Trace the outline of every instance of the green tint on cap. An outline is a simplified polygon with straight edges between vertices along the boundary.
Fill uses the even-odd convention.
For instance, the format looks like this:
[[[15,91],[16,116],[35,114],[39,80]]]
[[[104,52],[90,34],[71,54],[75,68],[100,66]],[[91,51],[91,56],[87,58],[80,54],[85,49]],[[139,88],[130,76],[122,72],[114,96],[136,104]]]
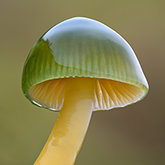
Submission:
[[[129,45],[121,36],[111,29],[105,25],[97,21],[87,18],[77,17],[66,20],[54,26],[43,35],[33,47],[30,52],[25,64],[23,72],[22,84],[22,88],[25,95],[27,97],[31,100],[27,92],[35,85],[48,80],[61,78],[76,77],[87,77],[94,78],[109,79],[125,83],[139,87],[143,90],[143,95],[140,99],[146,95],[148,90],[148,85],[145,77],[143,73],[140,65],[133,51]]]

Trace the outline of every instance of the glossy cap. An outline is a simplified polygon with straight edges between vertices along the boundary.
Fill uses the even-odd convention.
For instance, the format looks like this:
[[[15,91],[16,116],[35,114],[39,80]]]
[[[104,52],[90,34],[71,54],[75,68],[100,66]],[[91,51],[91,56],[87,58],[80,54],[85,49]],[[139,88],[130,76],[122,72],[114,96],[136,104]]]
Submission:
[[[104,79],[108,79],[112,80],[126,83],[140,88],[144,92],[139,99],[141,99],[147,94],[148,88],[148,84],[142,70],[140,65],[136,57],[134,52],[127,42],[118,34],[114,31],[105,25],[97,21],[91,19],[80,17],[75,17],[62,22],[56,25],[47,31],[38,41],[33,47],[30,52],[25,64],[23,72],[22,84],[22,88],[25,95],[27,97],[32,101],[28,94],[31,87],[47,80],[63,78],[76,77],[86,77]]]

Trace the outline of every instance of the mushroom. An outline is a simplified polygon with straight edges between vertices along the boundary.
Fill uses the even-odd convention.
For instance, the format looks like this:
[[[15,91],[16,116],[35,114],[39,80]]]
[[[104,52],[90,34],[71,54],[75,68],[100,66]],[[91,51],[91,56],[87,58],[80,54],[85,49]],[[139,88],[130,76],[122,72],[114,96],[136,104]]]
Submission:
[[[119,107],[123,107],[136,102],[142,99],[147,94],[149,87],[140,65],[136,57],[134,52],[127,42],[117,33],[105,25],[97,21],[82,17],[76,17],[64,21],[56,25],[47,31],[36,43],[31,50],[24,66],[22,81],[22,87],[24,95],[35,105],[55,111],[60,111],[59,116],[47,141],[35,163],[35,165],[70,165],[74,164],[77,155],[79,151],[86,133],[90,120],[93,111],[104,110],[108,110]]]

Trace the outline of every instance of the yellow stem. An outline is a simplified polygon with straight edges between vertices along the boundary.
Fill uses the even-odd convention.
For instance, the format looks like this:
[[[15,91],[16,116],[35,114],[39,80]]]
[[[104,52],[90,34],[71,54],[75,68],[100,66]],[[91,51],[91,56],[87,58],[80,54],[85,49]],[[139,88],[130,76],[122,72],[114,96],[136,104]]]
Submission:
[[[93,106],[94,95],[93,84],[93,80],[89,78],[72,78],[66,80],[67,86],[64,103],[58,118],[48,139],[47,142],[44,147],[39,156],[35,162],[34,165],[73,165],[75,161],[77,155],[79,151],[86,133],[90,120],[92,112]]]

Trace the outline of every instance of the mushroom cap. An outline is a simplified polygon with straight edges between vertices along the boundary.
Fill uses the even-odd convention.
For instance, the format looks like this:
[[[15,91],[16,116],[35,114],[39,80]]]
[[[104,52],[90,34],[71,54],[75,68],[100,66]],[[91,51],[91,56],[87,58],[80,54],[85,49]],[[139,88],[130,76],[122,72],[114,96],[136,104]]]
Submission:
[[[27,59],[25,63],[23,72],[22,81],[22,88],[25,95],[29,100],[35,103],[29,95],[28,93],[31,88],[36,85],[45,81],[55,79],[64,78],[81,77],[85,77],[103,79],[108,79],[132,85],[140,88],[143,92],[139,99],[142,99],[147,93],[149,87],[140,65],[138,61],[134,52],[127,42],[117,33],[113,30],[107,26],[97,21],[87,18],[80,17],[76,17],[64,21],[56,25],[47,31],[35,44],[31,50]]]

